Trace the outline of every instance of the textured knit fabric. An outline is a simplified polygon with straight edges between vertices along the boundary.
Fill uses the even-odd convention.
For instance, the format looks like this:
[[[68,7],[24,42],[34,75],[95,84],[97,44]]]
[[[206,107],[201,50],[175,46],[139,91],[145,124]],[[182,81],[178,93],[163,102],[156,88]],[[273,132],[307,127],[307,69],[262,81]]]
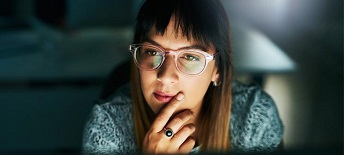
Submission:
[[[237,82],[233,82],[232,95],[232,105],[230,123],[230,130],[232,150],[236,152],[251,152],[274,151],[281,142],[284,129],[275,104],[269,95],[268,95],[256,85],[244,85]],[[96,104],[93,108],[90,117],[85,126],[83,140],[83,154],[132,154],[137,153],[135,141],[135,135],[132,114],[132,104],[129,85],[126,85],[116,92],[114,96],[108,101],[100,104]],[[196,153],[201,149],[199,147],[195,147],[191,152]]]

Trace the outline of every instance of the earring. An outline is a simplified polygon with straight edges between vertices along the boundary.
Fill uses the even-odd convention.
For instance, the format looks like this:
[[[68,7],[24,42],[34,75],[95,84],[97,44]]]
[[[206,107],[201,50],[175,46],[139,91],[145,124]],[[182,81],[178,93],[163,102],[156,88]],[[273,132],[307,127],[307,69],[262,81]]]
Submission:
[[[214,87],[219,86],[221,85],[221,82],[219,81],[213,81],[213,86],[216,86]]]

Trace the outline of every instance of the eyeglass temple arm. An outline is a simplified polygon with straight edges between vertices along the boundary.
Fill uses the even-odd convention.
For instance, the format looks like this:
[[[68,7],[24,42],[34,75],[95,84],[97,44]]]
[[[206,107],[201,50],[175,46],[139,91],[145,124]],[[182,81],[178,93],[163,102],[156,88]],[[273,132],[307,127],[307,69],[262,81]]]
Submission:
[[[129,52],[133,53],[135,50],[136,46],[134,45],[129,45],[129,49],[128,47]]]
[[[219,54],[220,56],[220,52],[215,52],[217,53],[207,56],[206,55],[206,59],[212,60],[216,60],[215,59]]]

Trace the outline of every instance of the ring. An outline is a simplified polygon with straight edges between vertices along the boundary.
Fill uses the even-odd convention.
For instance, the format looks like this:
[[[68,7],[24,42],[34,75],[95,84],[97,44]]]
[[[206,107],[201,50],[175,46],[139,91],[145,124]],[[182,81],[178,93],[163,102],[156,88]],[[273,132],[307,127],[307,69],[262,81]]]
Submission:
[[[168,129],[164,128],[165,132],[165,135],[168,137],[172,137],[174,134],[175,133],[171,130],[173,129],[167,128]]]

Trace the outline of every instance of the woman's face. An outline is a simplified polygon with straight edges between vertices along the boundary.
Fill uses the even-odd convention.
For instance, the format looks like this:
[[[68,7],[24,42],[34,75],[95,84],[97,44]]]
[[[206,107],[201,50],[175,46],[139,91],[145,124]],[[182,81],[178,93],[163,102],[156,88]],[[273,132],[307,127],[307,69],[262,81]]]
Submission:
[[[218,76],[215,61],[210,61],[203,73],[195,76],[189,76],[182,73],[176,68],[173,55],[167,55],[163,64],[159,69],[151,71],[140,69],[141,88],[145,99],[154,113],[158,114],[162,107],[168,103],[172,98],[180,92],[184,94],[184,98],[180,106],[177,108],[176,113],[182,110],[189,109],[197,114],[201,107],[203,100],[205,94],[211,81],[217,81]],[[157,33],[153,27],[150,32],[143,42],[152,44],[166,50],[176,50],[188,47],[192,47],[195,45],[201,45],[200,43],[196,42],[192,39],[188,41],[186,37],[183,37],[180,31],[176,32],[174,29],[173,19],[168,26],[165,34],[161,35]],[[205,47],[207,53],[212,54],[216,53],[213,46],[209,47]]]

